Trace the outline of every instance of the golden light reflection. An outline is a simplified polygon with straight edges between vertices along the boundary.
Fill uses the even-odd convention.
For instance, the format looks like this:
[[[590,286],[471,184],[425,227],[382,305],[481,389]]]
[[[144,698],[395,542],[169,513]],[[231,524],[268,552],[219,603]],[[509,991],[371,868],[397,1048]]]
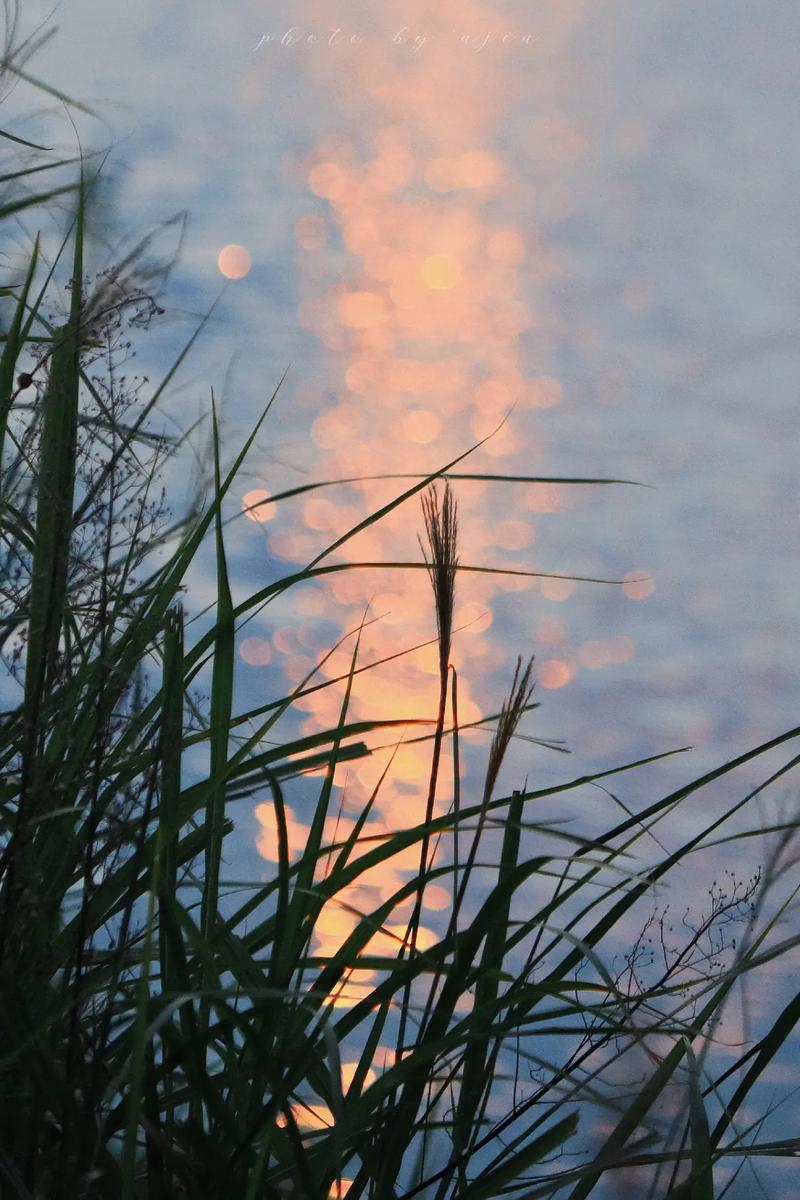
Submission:
[[[251,266],[251,257],[247,248],[239,244],[230,244],[223,247],[218,254],[217,263],[220,273],[228,279],[235,280],[241,279],[249,273]]]
[[[298,320],[327,354],[325,385],[299,380],[295,402],[308,411],[315,478],[434,471],[478,439],[493,435],[464,470],[548,474],[545,449],[533,430],[539,412],[563,403],[564,388],[543,362],[529,370],[531,346],[545,358],[551,336],[537,309],[543,285],[564,269],[561,250],[545,243],[544,223],[571,213],[574,201],[564,177],[586,149],[584,131],[559,110],[563,82],[548,60],[537,59],[539,111],[526,136],[532,166],[523,191],[518,166],[502,148],[497,126],[512,68],[503,54],[469,54],[452,34],[453,27],[491,25],[497,6],[476,0],[444,0],[434,8],[413,2],[436,44],[436,54],[402,55],[392,48],[391,32],[411,23],[405,2],[389,0],[369,13],[377,35],[368,46],[305,57],[305,65],[334,106],[338,132],[326,134],[296,169],[309,191],[293,226],[300,271]],[[572,580],[462,573],[458,584],[452,662],[459,670],[459,720],[466,725],[484,715],[474,688],[508,653],[493,625],[493,604],[500,593],[524,592],[539,685],[550,690],[566,687],[579,670],[625,662],[636,651],[632,640],[618,637],[571,647],[567,622],[550,614],[575,591]],[[341,632],[355,627],[364,612],[378,618],[360,634],[360,663],[374,662],[436,634],[427,573],[372,570],[336,573],[297,593],[296,617],[332,616]],[[501,491],[476,481],[457,485],[461,562],[543,571],[535,551],[538,514],[556,513],[571,503],[567,490],[548,484],[515,485]],[[300,565],[399,493],[408,481],[372,480],[306,496],[269,535],[269,552]],[[438,693],[438,649],[434,644],[353,679],[349,710],[355,719],[434,718]],[[365,832],[381,837],[419,822],[425,808],[431,745],[407,737],[395,756]],[[333,954],[378,896],[387,901],[420,864],[417,845],[360,880],[373,894],[347,888],[320,916],[313,953]],[[332,562],[419,562],[420,508],[407,504],[336,549]],[[337,724],[353,647],[348,642],[323,665],[319,678],[338,682],[298,701],[304,734]],[[349,815],[360,811],[388,763],[392,749],[381,749],[365,760],[336,766],[336,800]],[[269,647],[291,680],[313,665],[315,644],[288,625],[273,630]],[[567,34],[587,0],[561,0],[537,17],[553,47]],[[258,807],[260,853],[276,861],[276,830],[272,805]],[[402,912],[395,915],[370,943],[372,952],[393,953],[403,935]],[[360,970],[343,984],[337,1007],[368,996],[374,976]],[[452,793],[452,756],[445,746],[436,812],[444,811]],[[425,890],[425,913],[446,911],[451,893],[439,884]],[[294,857],[308,827],[291,814],[290,847]],[[644,599],[639,571],[626,578],[625,596]],[[374,748],[392,741],[385,731],[364,738]],[[350,826],[345,818],[325,836],[339,839]],[[510,34],[525,32],[520,22],[503,15]],[[419,945],[434,936],[423,926]],[[480,663],[472,675],[461,664]],[[341,89],[342,71],[353,88]]]
[[[249,490],[242,498],[242,507],[248,519],[257,522],[267,522],[273,519],[275,515],[275,505],[270,503],[270,492],[262,488]]]
[[[404,418],[402,428],[407,440],[414,443],[425,444],[433,441],[439,436],[442,427],[440,418],[431,410],[419,409],[411,412]]]
[[[309,187],[315,195],[334,201],[337,196],[341,195],[346,185],[345,177],[339,166],[333,162],[321,162],[314,166],[309,173],[308,179]]]
[[[463,627],[463,634],[481,634],[491,627],[493,620],[492,612],[484,603],[477,601],[472,601],[457,607],[454,614],[456,627]]]
[[[388,319],[388,312],[385,300],[379,293],[367,291],[359,291],[340,295],[337,305],[337,314],[342,324],[355,328],[369,328],[380,324]]]
[[[422,264],[422,277],[427,286],[435,290],[448,290],[456,286],[461,277],[461,269],[457,260],[448,254],[435,254],[427,257]]]
[[[248,664],[254,666],[265,666],[272,660],[272,650],[269,642],[262,638],[256,637],[251,637],[243,640],[240,645],[239,650],[240,657]]]
[[[374,977],[373,972],[358,969],[350,972],[347,978],[338,985],[332,999],[332,1007],[337,1008],[351,1008],[367,999],[374,989],[374,984],[368,981]]]
[[[324,593],[319,589],[309,587],[307,588],[298,588],[293,591],[293,604],[297,612],[307,617],[317,617],[322,615],[326,608],[326,601]]]
[[[278,828],[274,805],[266,802],[257,805],[255,809],[255,816],[260,828],[256,843],[258,852],[266,861],[279,862],[278,843]],[[294,859],[300,856],[306,844],[310,831],[309,825],[297,820],[288,805],[286,815],[289,850],[289,857]]]
[[[532,483],[525,490],[523,501],[530,510],[537,513],[550,513],[555,512],[564,507],[564,500],[561,492],[551,484]]]
[[[482,188],[494,190],[500,182],[503,174],[502,162],[489,151],[474,149],[455,157],[440,156],[430,161],[425,168],[424,173],[425,182],[434,192],[448,192],[466,188]]]

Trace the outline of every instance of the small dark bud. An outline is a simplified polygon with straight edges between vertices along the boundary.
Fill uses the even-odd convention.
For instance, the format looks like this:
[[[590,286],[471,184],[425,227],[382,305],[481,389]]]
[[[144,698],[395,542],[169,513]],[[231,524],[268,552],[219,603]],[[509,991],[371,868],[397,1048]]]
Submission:
[[[17,377],[17,384],[20,389],[26,389],[32,385],[33,381],[33,377],[28,373],[20,373]]]
[[[156,312],[158,315],[162,315],[165,313],[165,309],[161,307],[156,307]]]

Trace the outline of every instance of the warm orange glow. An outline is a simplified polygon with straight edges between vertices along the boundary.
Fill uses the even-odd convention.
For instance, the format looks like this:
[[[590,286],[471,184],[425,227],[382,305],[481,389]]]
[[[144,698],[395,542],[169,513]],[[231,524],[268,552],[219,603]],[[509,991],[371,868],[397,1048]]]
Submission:
[[[249,490],[242,498],[242,507],[248,519],[258,522],[267,522],[274,518],[276,509],[274,504],[268,503],[271,493],[263,488]]]
[[[461,994],[458,998],[455,1005],[455,1011],[461,1014],[467,1014],[473,1011],[474,1005],[474,994],[470,990]]]
[[[422,265],[422,277],[427,287],[436,290],[448,290],[456,286],[461,276],[461,269],[458,261],[448,254],[435,254],[426,258]]]
[[[655,591],[655,581],[643,571],[639,570],[626,573],[623,577],[623,585],[622,589],[627,598],[638,601],[648,598]]]
[[[378,191],[385,192],[393,191],[408,183],[412,178],[414,170],[414,161],[412,155],[404,147],[391,147],[387,146],[372,163],[367,176],[368,180]]]
[[[372,613],[382,621],[392,625],[401,625],[406,623],[406,615],[403,608],[403,599],[401,595],[395,592],[387,591],[378,593],[371,598],[370,605]]]
[[[433,411],[420,409],[412,411],[403,420],[403,431],[406,437],[411,441],[422,444],[428,443],[436,440],[441,430],[441,422],[438,416]]]
[[[349,979],[338,986],[332,1000],[333,1008],[350,1008],[368,998],[374,989],[373,985],[368,983],[354,980],[353,976],[357,975],[362,976],[371,975],[371,972],[353,971]]]
[[[523,549],[533,542],[533,531],[531,522],[512,518],[508,518],[497,523],[494,532],[494,544],[503,548],[513,550]]]
[[[269,642],[262,638],[256,637],[251,637],[243,640],[239,648],[240,657],[251,666],[263,666],[268,664],[272,657],[272,651]]]
[[[276,650],[283,654],[290,654],[294,652],[298,649],[298,645],[295,628],[291,625],[287,625],[276,628],[272,635],[272,643]]]
[[[341,1063],[341,1075],[342,1089],[345,1093],[349,1090],[359,1066],[358,1061],[346,1061]],[[372,1068],[368,1066],[361,1089],[365,1089],[377,1080],[377,1072]]]
[[[479,602],[469,602],[457,607],[454,615],[456,629],[465,626],[462,633],[477,634],[485,632],[492,624],[493,618],[491,610],[487,609],[486,605]]]
[[[547,448],[534,431],[539,412],[563,400],[559,379],[527,372],[526,363],[551,361],[548,307],[542,283],[564,269],[564,251],[546,245],[538,227],[514,208],[521,175],[496,134],[508,57],[467,52],[451,30],[463,22],[480,25],[495,15],[479,0],[469,9],[449,1],[425,12],[437,52],[414,55],[391,47],[391,31],[365,48],[307,56],[306,67],[358,134],[326,133],[305,160],[295,159],[294,178],[308,179],[309,202],[294,226],[300,282],[299,323],[313,333],[323,370],[296,385],[297,405],[305,410],[312,430],[304,470],[318,480],[434,471],[479,438],[492,437],[461,470],[515,474],[550,473]],[[574,582],[523,575],[549,569],[535,555],[534,514],[556,512],[572,503],[569,490],[552,485],[496,485],[464,480],[455,484],[459,507],[459,553],[463,564],[496,565],[521,574],[458,573],[451,665],[458,671],[458,716],[465,740],[488,741],[486,732],[462,728],[481,719],[485,677],[508,662],[507,648],[493,629],[493,604],[500,593],[536,589],[542,597],[519,597],[545,651],[535,665],[542,688],[564,688],[584,661],[564,622],[546,617],[547,604],[568,599]],[[359,667],[436,636],[436,621],[427,572],[369,568],[332,574],[298,591],[295,610],[282,615],[269,644],[291,681],[312,669],[320,654],[312,619],[327,614],[341,634],[370,618],[359,638]],[[378,838],[418,825],[424,815],[431,764],[431,742],[414,741],[429,725],[365,734],[372,756],[336,766],[334,803],[342,818],[324,830],[328,842],[343,838],[388,766],[395,743],[400,743],[374,805],[364,834]],[[283,507],[269,534],[270,553],[300,564],[397,495],[410,481],[383,478],[310,493]],[[439,650],[435,641],[375,669],[354,675],[347,713],[354,720],[435,718],[438,698]],[[391,898],[419,867],[418,843],[366,873],[321,913],[312,945],[314,954],[332,956],[377,898]],[[562,172],[582,150],[580,131],[556,111],[544,89],[545,109],[531,125],[538,172],[533,187],[542,225],[571,211],[574,199]],[[418,561],[419,503],[411,501],[343,544],[331,556],[336,563]],[[318,679],[337,682],[297,701],[304,734],[336,725],[355,643],[350,639],[320,668]],[[371,939],[371,953],[396,954],[411,910],[406,905]],[[453,794],[453,746],[444,741],[434,812],[446,812]],[[368,996],[375,982],[369,972],[357,971],[330,1002],[342,1007]],[[276,832],[272,804],[259,805],[259,852],[275,862]],[[431,928],[453,901],[447,886],[429,885],[423,899]],[[382,33],[412,22],[398,0],[389,0],[374,12]],[[554,36],[569,29],[574,5],[566,0],[543,16]],[[305,810],[287,813],[293,856],[305,833]],[[614,663],[634,651],[631,643],[608,638],[601,654]],[[342,93],[342,72],[359,86]],[[420,930],[420,945],[434,938],[432,928]],[[532,345],[521,340],[528,329],[536,331]],[[442,838],[443,862],[451,850]]]
[[[505,229],[492,232],[487,239],[487,251],[490,258],[500,263],[513,266],[521,262],[525,255],[525,244],[520,234],[515,229]]]
[[[499,379],[487,379],[480,384],[475,393],[475,401],[480,411],[487,414],[501,414],[508,409],[513,401],[514,397],[510,389]]]
[[[328,499],[316,497],[305,502],[303,509],[303,517],[306,525],[313,529],[321,531],[331,531],[339,524],[340,519],[335,505]]]
[[[430,644],[419,648],[413,653],[412,662],[428,675],[433,675],[438,677],[440,669],[438,645]]]
[[[431,189],[437,192],[447,192],[457,188],[457,168],[453,160],[442,157],[432,160],[425,169],[424,176],[426,182]]]
[[[295,589],[293,593],[293,603],[296,610],[304,616],[315,617],[321,616],[325,612],[326,603],[324,593],[320,590],[310,588]]]
[[[249,273],[251,266],[251,256],[245,246],[237,244],[230,244],[225,246],[219,251],[217,259],[218,270],[227,278],[234,280],[243,278]]]
[[[555,485],[540,483],[535,483],[528,486],[525,493],[525,502],[528,508],[534,512],[543,513],[549,513],[557,511],[563,506],[562,489]]]
[[[311,557],[318,545],[316,538],[286,529],[281,529],[272,534],[268,540],[269,549],[275,556],[291,560],[306,560]]]
[[[383,323],[387,317],[385,301],[379,293],[365,291],[345,293],[340,297],[337,306],[337,313],[343,325],[355,328],[369,328]]]
[[[378,242],[378,228],[373,220],[356,216],[347,220],[343,228],[343,235],[346,246],[355,254],[366,254],[373,250]]]
[[[318,196],[332,200],[342,195],[346,187],[346,181],[344,173],[335,162],[324,162],[317,165],[310,171],[308,180],[311,191]]]
[[[441,911],[449,908],[453,900],[452,894],[443,886],[435,884],[429,884],[425,890],[423,898],[423,907],[436,911]]]
[[[291,1110],[295,1121],[300,1128],[311,1130],[324,1130],[332,1127],[334,1123],[332,1113],[326,1105],[319,1103],[296,1102],[291,1104]],[[277,1124],[282,1127],[288,1123],[282,1113],[277,1119]]]
[[[438,157],[430,161],[425,168],[424,177],[427,184],[434,191],[442,193],[469,188],[491,188],[497,185],[502,175],[502,166],[499,159],[489,152],[476,149],[467,152],[457,157]]]
[[[492,153],[480,150],[471,150],[461,156],[458,163],[458,173],[462,187],[481,188],[491,187],[499,182],[503,172],[500,160]]]
[[[528,591],[533,589],[536,582],[525,574],[527,563],[510,561],[504,564],[511,573],[498,575],[496,582],[497,588],[504,591]],[[498,540],[493,544],[500,545]]]
[[[538,681],[544,688],[555,689],[563,687],[569,682],[573,675],[573,669],[567,661],[556,659],[549,659],[540,664],[538,672]]]
[[[407,930],[406,925],[396,923],[384,926],[383,930],[377,932],[368,942],[365,950],[366,954],[390,957],[395,956],[401,949]],[[424,926],[419,926],[417,933],[417,945],[420,950],[427,949],[436,944],[438,938],[433,930]],[[419,850],[415,857],[415,864],[419,864]]]
[[[278,827],[273,802],[264,802],[256,805],[255,816],[261,827],[256,844],[258,852],[266,861],[279,862],[278,839]],[[287,833],[290,859],[298,858],[305,846],[311,829],[307,824],[297,821],[291,809],[287,805],[286,812]]]
[[[356,574],[343,574],[334,578],[330,585],[331,591],[338,602],[344,605],[355,605],[364,599],[364,587],[363,583]]]

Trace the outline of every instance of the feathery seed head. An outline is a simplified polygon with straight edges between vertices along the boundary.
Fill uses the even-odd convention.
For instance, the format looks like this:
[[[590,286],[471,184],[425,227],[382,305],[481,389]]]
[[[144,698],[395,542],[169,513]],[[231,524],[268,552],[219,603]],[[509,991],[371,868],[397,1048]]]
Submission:
[[[446,482],[443,499],[440,506],[438,491],[434,483],[422,497],[422,505],[430,559],[420,538],[420,544],[433,588],[439,641],[440,670],[443,675],[448,669],[451,646],[455,592],[455,578],[458,564],[457,547],[457,505],[450,487]]]

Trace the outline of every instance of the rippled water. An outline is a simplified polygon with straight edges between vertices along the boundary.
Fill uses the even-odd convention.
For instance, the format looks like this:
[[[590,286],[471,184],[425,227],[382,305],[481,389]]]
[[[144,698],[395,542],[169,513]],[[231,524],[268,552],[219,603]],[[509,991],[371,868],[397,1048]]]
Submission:
[[[623,581],[608,585],[515,574],[459,576],[455,648],[462,722],[497,710],[518,653],[535,653],[540,707],[525,730],[567,743],[573,758],[527,747],[516,751],[507,779],[553,780],[684,745],[696,750],[619,784],[625,803],[638,805],[796,723],[797,539],[800,498],[796,474],[798,101],[796,50],[800,12],[784,0],[654,4],[560,0],[534,4],[444,0],[435,8],[418,2],[254,4],[110,6],[101,23],[86,0],[74,0],[57,15],[62,31],[36,62],[40,76],[97,105],[121,141],[110,163],[123,228],[188,207],[190,223],[164,326],[148,353],[169,354],[215,297],[222,275],[233,278],[171,401],[173,415],[187,425],[221,390],[231,455],[288,365],[287,377],[236,500],[246,505],[307,481],[435,470],[492,434],[456,471],[509,475],[615,477],[650,485],[584,488],[524,483],[457,482],[462,563]],[[263,611],[242,633],[239,680],[243,705],[303,676],[332,641],[369,611],[378,618],[362,635],[364,661],[386,656],[435,635],[426,572],[371,568],[327,577]],[[411,481],[369,479],[255,510],[229,527],[239,595],[309,559]],[[352,715],[361,718],[432,714],[437,690],[435,646],[428,646],[356,680]],[[339,548],[332,562],[420,561],[421,512],[416,498]],[[378,813],[388,828],[410,819],[427,773],[427,750],[402,748]],[[239,821],[237,874],[274,857],[267,805]],[[342,693],[337,685],[303,703],[299,728],[312,731],[336,720]],[[346,807],[360,806],[386,761],[379,754],[347,774]],[[580,818],[604,825],[614,806],[600,795]],[[77,114],[85,143],[100,144],[103,128]],[[322,671],[335,676],[350,663],[348,642]],[[478,733],[467,756],[477,764],[488,739]],[[56,114],[49,119],[66,146],[72,131]],[[206,596],[209,576],[196,574],[193,596]],[[682,819],[688,832],[707,814],[689,811]],[[292,830],[302,839],[305,813],[298,807]]]

